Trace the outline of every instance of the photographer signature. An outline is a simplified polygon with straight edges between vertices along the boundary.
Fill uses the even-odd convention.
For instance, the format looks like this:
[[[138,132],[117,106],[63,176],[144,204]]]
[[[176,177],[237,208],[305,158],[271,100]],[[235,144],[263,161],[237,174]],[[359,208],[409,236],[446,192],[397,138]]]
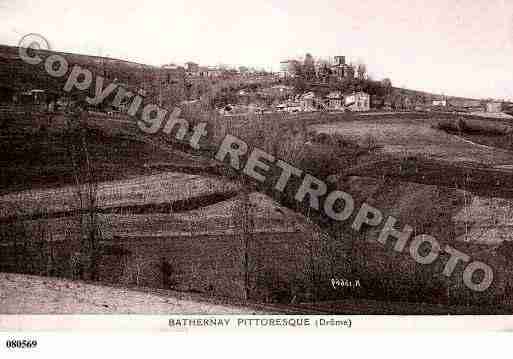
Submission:
[[[361,284],[359,279],[353,280],[351,280],[343,278],[332,278],[331,280],[331,284],[333,288],[333,289],[342,288],[357,288],[361,287]]]

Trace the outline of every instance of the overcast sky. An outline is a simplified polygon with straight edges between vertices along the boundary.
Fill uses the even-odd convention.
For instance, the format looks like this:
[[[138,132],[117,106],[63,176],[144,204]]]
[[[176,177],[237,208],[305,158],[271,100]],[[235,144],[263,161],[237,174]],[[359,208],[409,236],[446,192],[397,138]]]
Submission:
[[[173,1],[92,0],[82,1],[0,0],[0,43],[16,45],[23,34],[35,32],[45,35],[54,50],[114,57],[157,65],[191,60],[203,64],[242,64],[278,70],[280,60],[310,52],[316,57],[343,55],[354,61],[363,60],[374,78],[390,77],[394,85],[457,96],[478,97],[513,98],[513,0],[310,0],[261,0],[249,1],[237,0]]]

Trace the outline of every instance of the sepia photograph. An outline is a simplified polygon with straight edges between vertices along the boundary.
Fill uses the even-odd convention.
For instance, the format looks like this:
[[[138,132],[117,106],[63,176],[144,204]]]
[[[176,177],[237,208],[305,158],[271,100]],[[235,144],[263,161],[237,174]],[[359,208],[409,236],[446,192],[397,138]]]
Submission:
[[[509,0],[380,0],[145,1],[64,1],[0,0],[0,330],[66,330],[70,328],[134,328],[165,331],[198,330],[337,330],[385,328],[482,328],[513,331],[513,188],[513,3]],[[3,349],[31,349],[38,340],[15,336],[0,344]]]

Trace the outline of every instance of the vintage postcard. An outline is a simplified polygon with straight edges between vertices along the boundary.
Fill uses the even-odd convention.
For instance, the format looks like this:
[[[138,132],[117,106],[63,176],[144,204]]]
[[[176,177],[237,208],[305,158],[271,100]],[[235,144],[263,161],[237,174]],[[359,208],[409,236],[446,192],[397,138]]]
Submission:
[[[179,331],[338,331],[377,329],[474,329],[513,330],[513,130],[513,4],[510,0],[432,1],[328,0],[312,1],[60,1],[0,1],[0,332],[87,329]],[[0,344],[3,350],[35,347],[37,340],[15,335]]]

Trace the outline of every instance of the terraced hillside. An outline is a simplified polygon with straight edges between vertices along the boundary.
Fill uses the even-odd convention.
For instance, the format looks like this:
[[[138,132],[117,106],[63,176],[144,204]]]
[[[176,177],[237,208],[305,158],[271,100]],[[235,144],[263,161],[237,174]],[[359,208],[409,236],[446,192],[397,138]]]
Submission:
[[[331,155],[345,151],[331,147],[337,142],[320,144],[299,134],[293,138],[295,147],[279,147],[277,153],[287,153],[298,159],[295,165],[311,164],[330,174],[331,186],[350,192],[359,203],[368,201],[388,214],[396,215],[401,224],[411,224],[417,233],[429,232],[445,243],[449,243],[494,266],[498,277],[493,287],[485,296],[474,296],[459,281],[440,277],[440,268],[426,268],[375,243],[378,228],[357,235],[345,225],[331,226],[314,214],[304,212],[285,198],[253,193],[257,187],[232,176],[225,176],[211,160],[180,150],[172,143],[130,137],[124,125],[114,124],[112,134],[105,118],[85,135],[99,169],[106,163],[112,164],[97,184],[98,203],[95,220],[99,232],[98,246],[101,256],[95,260],[98,270],[96,279],[105,283],[146,286],[279,303],[317,302],[321,306],[323,299],[335,304],[358,298],[451,305],[486,303],[497,306],[509,305],[511,291],[508,242],[510,235],[508,168],[512,155],[507,149],[497,151],[469,142],[464,138],[433,128],[440,119],[413,118],[408,116],[344,116],[337,121],[332,118],[308,130],[343,136],[346,142],[364,148],[372,141],[372,149],[351,152],[357,156],[350,161],[334,161],[327,166],[325,149]],[[87,279],[84,270],[92,260],[81,253],[82,239],[88,237],[89,212],[76,205],[73,170],[68,169],[67,184],[60,187],[18,190],[13,186],[2,197],[2,270]],[[334,277],[359,278],[364,285],[356,291],[334,291],[329,280]],[[38,178],[37,164],[20,159],[20,167],[27,171],[26,186]],[[266,121],[247,137],[264,141]],[[39,141],[29,141],[49,150],[44,156],[51,158],[53,144],[47,146],[43,135]],[[236,129],[243,134],[253,127],[241,122]],[[110,142],[125,143],[118,151]],[[70,158],[61,153],[65,165]],[[15,151],[23,156],[23,146]],[[275,126],[274,133],[284,133]],[[353,164],[337,167],[338,163]]]

